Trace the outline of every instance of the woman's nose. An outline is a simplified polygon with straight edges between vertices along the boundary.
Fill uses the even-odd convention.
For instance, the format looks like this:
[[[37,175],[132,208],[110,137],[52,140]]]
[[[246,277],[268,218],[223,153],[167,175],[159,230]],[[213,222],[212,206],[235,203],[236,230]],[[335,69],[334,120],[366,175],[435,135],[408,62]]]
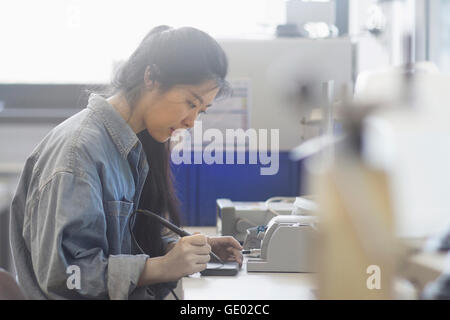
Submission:
[[[183,123],[184,127],[187,129],[193,128],[194,126],[194,121],[188,120],[190,121],[186,120]]]
[[[193,111],[190,115],[183,120],[183,124],[187,129],[189,128],[193,128],[196,120],[198,116],[198,111]]]
[[[195,119],[197,118],[190,116],[186,118],[183,121],[183,126],[187,129],[193,128],[194,127]]]

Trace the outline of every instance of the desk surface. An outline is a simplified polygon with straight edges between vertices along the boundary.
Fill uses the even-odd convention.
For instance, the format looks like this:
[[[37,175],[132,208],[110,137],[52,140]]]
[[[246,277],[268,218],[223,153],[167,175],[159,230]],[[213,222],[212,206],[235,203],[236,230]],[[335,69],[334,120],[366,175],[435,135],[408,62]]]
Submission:
[[[277,299],[288,300],[316,299],[314,294],[316,287],[317,274],[297,273],[247,273],[245,261],[242,268],[236,277],[200,277],[199,273],[193,276],[183,278],[182,283],[185,299],[200,300],[230,299],[237,300]],[[396,295],[401,299],[402,295],[408,299],[416,299],[417,293],[422,291],[425,285],[434,280],[443,272],[448,263],[448,255],[444,253],[413,252],[423,247],[423,241],[413,241],[409,240],[405,243],[411,251],[407,262],[394,283]],[[193,232],[199,232],[211,236],[216,234],[216,227],[187,227],[186,230]],[[407,279],[416,285],[415,289],[403,288],[402,279]]]
[[[236,276],[215,276],[201,277],[199,273],[182,279],[182,284],[184,291],[184,299],[195,300],[217,300],[221,299],[226,300],[261,300],[265,299],[282,300],[289,300],[314,299],[315,278],[316,274],[300,273],[257,273],[255,272],[247,273],[246,268],[246,260],[245,258],[242,268]],[[215,227],[187,227],[186,230],[190,232],[200,232],[207,235],[215,235]]]

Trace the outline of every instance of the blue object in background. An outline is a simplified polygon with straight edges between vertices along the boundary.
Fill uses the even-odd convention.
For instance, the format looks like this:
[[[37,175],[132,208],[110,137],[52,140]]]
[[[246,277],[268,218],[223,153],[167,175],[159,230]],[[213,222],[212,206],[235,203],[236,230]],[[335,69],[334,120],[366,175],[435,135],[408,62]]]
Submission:
[[[300,169],[301,162],[290,161],[288,152],[279,152],[279,169],[276,175],[261,175],[260,170],[263,165],[257,164],[188,164],[172,165],[177,193],[181,203],[182,221],[184,225],[197,226],[216,226],[216,198],[228,198],[234,201],[264,201],[270,197],[279,196],[293,197],[300,195]],[[248,159],[248,151],[245,158]]]

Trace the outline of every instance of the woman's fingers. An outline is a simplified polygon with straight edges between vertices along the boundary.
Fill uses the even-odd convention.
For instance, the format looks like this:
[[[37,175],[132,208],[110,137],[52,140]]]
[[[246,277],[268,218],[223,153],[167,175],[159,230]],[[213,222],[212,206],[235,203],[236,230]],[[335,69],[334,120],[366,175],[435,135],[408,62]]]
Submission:
[[[198,233],[193,235],[184,237],[183,240],[189,243],[190,247],[189,251],[193,254],[195,254],[195,265],[197,266],[205,264],[205,269],[207,264],[211,259],[210,255],[211,251],[211,246],[213,246],[215,253],[225,261],[235,261],[242,265],[243,258],[241,253],[242,247],[238,241],[233,237],[229,236],[213,237],[209,238],[210,242],[208,244],[208,238],[204,235]]]
[[[228,249],[227,247],[227,251],[232,254],[237,255],[241,255],[241,250],[239,249],[237,249],[233,247],[229,247]]]
[[[233,247],[239,250],[242,250],[243,248],[239,242],[233,237],[229,236],[227,236],[226,239],[229,244]]]
[[[220,237],[212,237],[212,241],[223,246],[230,246],[240,250],[244,249],[243,248],[240,244],[234,237],[230,236],[222,236]]]
[[[243,257],[241,251],[241,250],[232,247],[228,247],[230,248],[227,248],[228,254],[229,254],[228,261],[236,261],[240,264],[242,264]]]
[[[197,255],[196,263],[199,264],[205,264],[209,262],[211,258],[211,256],[209,255]]]
[[[184,237],[183,239],[186,239],[191,245],[202,246],[208,244],[206,235],[200,234],[195,234],[193,235]]]
[[[194,269],[194,272],[192,273],[200,272],[206,269],[207,268],[207,264],[206,263],[204,264],[197,264]]]
[[[206,236],[200,234],[189,236],[182,238],[190,245],[188,250],[193,254],[206,256],[208,257],[211,252],[211,246],[207,243]]]
[[[203,246],[192,246],[192,252],[198,255],[209,255],[211,252],[211,247],[207,244]]]

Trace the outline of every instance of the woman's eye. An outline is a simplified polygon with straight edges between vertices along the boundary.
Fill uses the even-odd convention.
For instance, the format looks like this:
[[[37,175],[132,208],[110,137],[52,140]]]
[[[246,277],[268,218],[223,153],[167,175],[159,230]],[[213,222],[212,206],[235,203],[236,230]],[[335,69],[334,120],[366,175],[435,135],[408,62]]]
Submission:
[[[190,107],[194,109],[194,108],[198,107],[192,102],[189,101],[187,102]]]

